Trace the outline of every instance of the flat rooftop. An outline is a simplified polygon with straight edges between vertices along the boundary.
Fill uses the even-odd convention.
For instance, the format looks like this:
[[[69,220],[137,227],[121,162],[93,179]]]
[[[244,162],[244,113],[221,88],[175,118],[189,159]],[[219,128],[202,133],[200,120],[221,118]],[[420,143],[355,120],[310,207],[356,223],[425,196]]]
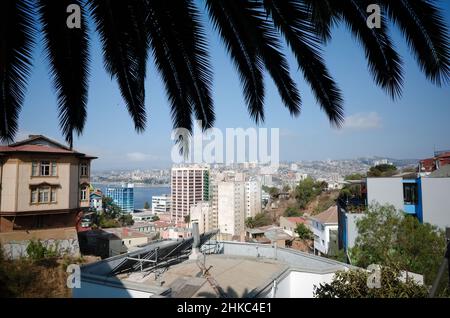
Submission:
[[[286,265],[271,259],[260,259],[249,257],[237,257],[225,255],[207,255],[205,266],[209,274],[203,275],[204,272],[195,260],[188,260],[179,264],[169,267],[161,276],[161,278],[156,278],[155,273],[135,272],[128,275],[124,274],[118,275],[121,280],[127,282],[144,284],[149,286],[170,288],[173,291],[171,297],[180,298],[191,298],[204,297],[211,298],[220,297],[222,291],[230,297],[250,297],[257,294],[260,290],[260,288],[269,285],[276,277],[280,275],[290,267]],[[213,280],[208,280],[208,277],[213,277]]]
[[[197,260],[188,259],[192,239],[176,241],[168,241],[164,240],[149,244],[140,250],[106,259],[99,262],[86,265],[81,267],[82,283],[81,293],[82,297],[98,297],[98,294],[93,295],[90,288],[83,290],[83,283],[88,286],[97,285],[92,291],[98,290],[99,286],[109,286],[108,297],[114,297],[111,290],[115,292],[120,288],[127,290],[126,294],[118,297],[128,297],[128,293],[151,295],[155,297],[193,298],[200,297],[212,298],[217,297],[240,297],[253,298],[264,296],[272,287],[275,281],[280,281],[294,273],[300,273],[316,277],[318,284],[321,278],[341,270],[352,268],[353,266],[325,258],[287,248],[280,248],[275,245],[221,241],[210,241],[206,242],[207,238],[202,241],[206,243],[202,248],[204,254]],[[158,261],[155,267],[155,251]],[[300,285],[309,284],[307,279]]]

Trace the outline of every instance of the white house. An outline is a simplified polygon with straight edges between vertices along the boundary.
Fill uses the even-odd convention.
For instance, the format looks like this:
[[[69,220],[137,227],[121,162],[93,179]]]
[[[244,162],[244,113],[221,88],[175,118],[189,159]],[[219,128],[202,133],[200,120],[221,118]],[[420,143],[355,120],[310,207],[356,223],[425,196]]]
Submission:
[[[334,205],[325,211],[319,214],[310,217],[311,221],[311,224],[314,236],[314,251],[320,255],[323,254],[328,254],[331,240],[335,240],[337,243],[338,217],[337,206]]]

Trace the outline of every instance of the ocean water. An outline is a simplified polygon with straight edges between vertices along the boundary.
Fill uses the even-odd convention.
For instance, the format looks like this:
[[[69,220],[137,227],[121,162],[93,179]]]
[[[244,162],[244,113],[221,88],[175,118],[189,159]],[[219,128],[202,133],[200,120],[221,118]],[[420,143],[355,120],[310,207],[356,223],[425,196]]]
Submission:
[[[152,196],[157,196],[165,194],[170,194],[170,187],[134,187],[134,209],[140,209],[144,208],[145,202],[147,201],[151,207]],[[93,186],[100,189],[106,195],[106,188],[109,186],[105,184],[95,184],[94,182]]]

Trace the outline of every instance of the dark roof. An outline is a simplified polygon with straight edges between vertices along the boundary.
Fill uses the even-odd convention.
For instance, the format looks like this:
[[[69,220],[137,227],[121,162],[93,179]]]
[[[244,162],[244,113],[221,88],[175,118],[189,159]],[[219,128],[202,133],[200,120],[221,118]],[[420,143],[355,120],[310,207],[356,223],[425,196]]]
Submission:
[[[64,155],[72,155],[88,159],[96,159],[97,157],[87,155],[74,150],[67,146],[53,140],[47,137],[40,135],[30,135],[27,139],[5,146],[0,146],[0,154],[23,153],[42,153]]]

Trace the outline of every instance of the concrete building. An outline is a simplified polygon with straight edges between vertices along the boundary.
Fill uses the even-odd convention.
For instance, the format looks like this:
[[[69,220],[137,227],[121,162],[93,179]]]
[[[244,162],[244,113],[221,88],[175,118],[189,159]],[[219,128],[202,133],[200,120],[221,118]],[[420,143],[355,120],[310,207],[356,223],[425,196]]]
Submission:
[[[416,217],[422,223],[429,223],[443,229],[450,226],[450,177],[436,177],[431,174],[425,177],[404,178],[400,177],[376,178],[369,178],[360,181],[361,185],[361,189],[364,189],[358,204],[366,208],[371,204],[377,203],[382,205],[387,204],[392,205],[397,209],[402,211],[406,214]],[[357,232],[356,221],[364,215],[364,209],[353,210],[354,202],[340,202],[338,211],[339,233],[339,247],[345,249],[353,247],[357,236]]]
[[[190,220],[191,226],[194,222],[198,223],[199,229],[199,233],[201,234],[212,230],[211,223],[211,206],[209,202],[199,202],[192,206],[191,205],[190,216]]]
[[[119,187],[107,187],[106,192],[106,196],[111,198],[115,204],[121,208],[122,212],[127,213],[132,213],[134,210],[134,184],[123,184]]]
[[[152,199],[152,212],[155,214],[167,213],[171,211],[171,196],[166,194],[165,195],[157,196],[153,196]]]
[[[245,182],[245,218],[253,217],[257,214],[261,212],[262,208],[262,202],[261,183],[257,180],[250,180]]]
[[[200,237],[200,250],[207,257],[190,261],[187,256],[192,249],[192,238],[185,240],[183,244],[172,241],[163,241],[154,243],[125,255],[117,256],[94,263],[81,266],[81,287],[73,290],[73,298],[88,298],[92,297],[105,298],[130,298],[134,297],[151,298],[169,297],[180,298],[194,298],[198,297],[219,298],[309,298],[313,297],[314,287],[322,283],[330,283],[336,271],[354,269],[355,267],[329,259],[298,251],[269,244],[246,243],[210,240],[208,235]],[[144,257],[153,262],[140,261]],[[156,268],[155,263],[162,266]],[[171,266],[163,266],[164,262]]]
[[[171,195],[172,201],[171,210],[173,222],[179,222],[183,221],[185,216],[189,215],[190,207],[200,201],[209,201],[209,168],[204,166],[194,165],[190,166],[182,167],[173,167],[171,173]]]
[[[280,227],[288,234],[292,236],[298,237],[298,235],[295,231],[295,228],[296,230],[298,224],[304,224],[309,227],[310,227],[310,221],[303,217],[287,217],[281,216],[279,222],[280,220]]]
[[[147,244],[149,241],[149,236],[141,232],[125,227],[121,228],[111,228],[87,231],[80,234],[80,241],[83,242],[82,247],[83,252],[96,255],[105,258],[126,253],[134,250],[138,247]]]
[[[218,184],[218,224],[219,234],[221,238],[231,239],[236,236],[240,237],[244,235],[245,227],[245,183],[241,181],[223,181]]]
[[[75,151],[69,147],[41,135],[30,135],[28,139],[5,146],[0,146],[0,232],[25,231],[35,229],[41,229],[71,227],[75,227],[77,220],[77,216],[80,212],[89,208],[90,180],[90,161],[97,158]]]
[[[314,238],[314,249],[315,253],[323,254],[327,255],[333,252],[337,252],[338,246],[338,239],[337,235],[338,227],[338,217],[337,206],[335,205],[325,211],[311,217],[310,216],[311,223],[311,227],[313,232]]]

